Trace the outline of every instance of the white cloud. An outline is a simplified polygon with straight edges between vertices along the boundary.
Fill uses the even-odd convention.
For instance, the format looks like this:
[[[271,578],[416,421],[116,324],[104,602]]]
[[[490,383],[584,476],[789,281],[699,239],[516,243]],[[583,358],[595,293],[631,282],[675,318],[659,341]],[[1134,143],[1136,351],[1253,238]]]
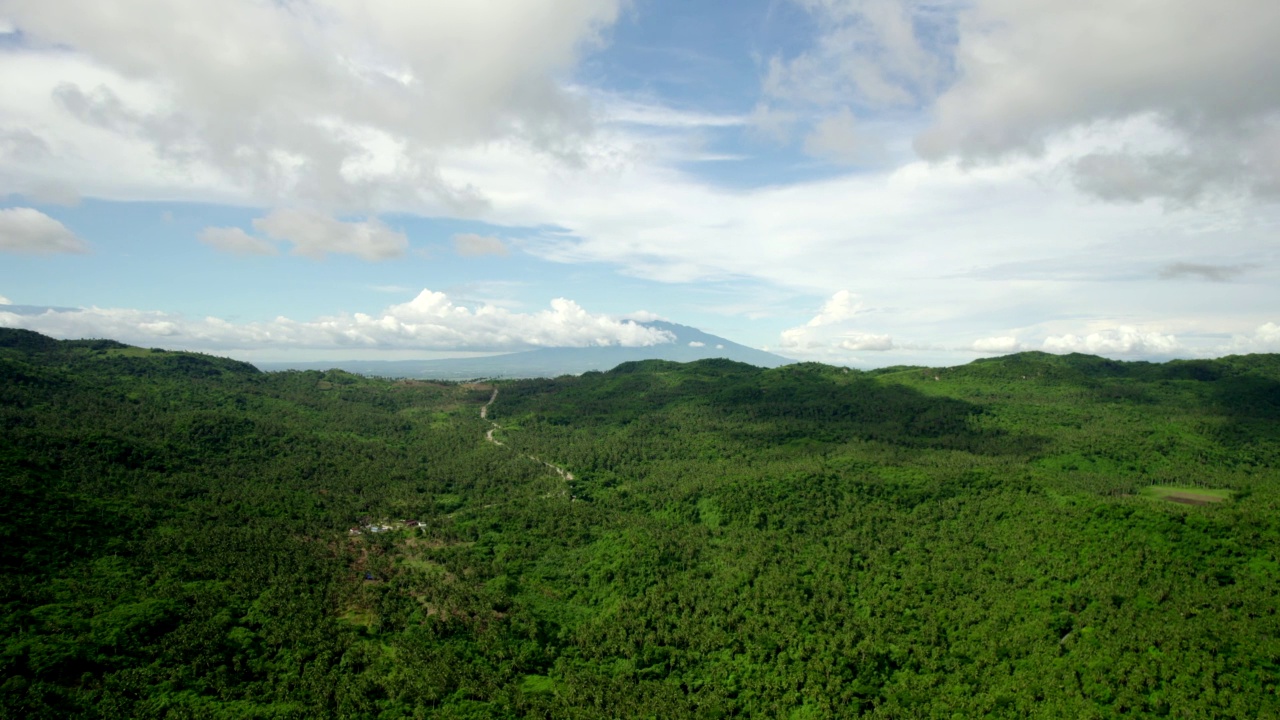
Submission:
[[[1170,356],[1187,352],[1175,336],[1149,331],[1144,331],[1131,326],[1123,326],[1115,328],[1094,332],[1085,335],[1069,334],[1044,338],[1043,346],[1044,351],[1056,353],[1070,353],[1075,352],[1099,355],[1121,355]]]
[[[601,119],[611,123],[628,124],[660,128],[714,128],[744,126],[750,121],[746,116],[732,115],[721,115],[674,109],[660,104],[641,102],[616,95],[602,94],[598,97],[596,113]]]
[[[76,156],[99,158],[115,150],[94,145],[107,138],[169,168],[199,168],[196,174],[270,204],[300,200],[364,213],[394,199],[423,198],[448,206],[467,203],[471,191],[441,182],[436,165],[441,150],[515,136],[553,156],[570,156],[589,125],[587,108],[561,82],[583,50],[599,44],[601,32],[617,19],[620,0],[558,0],[401,3],[396,0],[311,0],[302,4],[231,0],[214,4],[193,0],[100,0],[71,12],[44,0],[8,0],[4,9],[25,42],[0,56],[0,74],[12,83],[0,105],[0,120],[19,120],[18,127],[56,127],[50,150],[70,166]]]
[[[1230,343],[1217,349],[1217,354],[1270,353],[1280,352],[1280,324],[1273,322],[1267,322],[1260,326],[1251,334],[1239,334],[1233,337]]]
[[[234,227],[210,227],[202,231],[199,237],[200,241],[220,251],[238,255],[274,255],[279,253],[276,246],[266,241],[249,235],[240,228]]]
[[[856,286],[878,306],[845,327],[820,324],[796,343],[818,342],[832,353],[855,333],[920,338],[954,349],[1017,327],[1024,342],[1127,325],[1175,332],[1183,344],[1197,339],[1171,321],[1189,319],[1214,340],[1255,327],[1280,303],[1275,208],[1206,191],[1190,165],[1144,159],[1188,154],[1189,126],[1168,120],[1184,56],[1209,53],[1195,42],[1177,51],[1116,56],[1132,33],[1121,18],[1136,0],[1122,0],[1115,13],[1092,0],[1076,5],[1046,1],[865,3],[810,0],[822,36],[809,51],[777,59],[776,83],[752,119],[810,132],[815,119],[845,113],[855,134],[874,124],[868,113],[891,105],[903,148],[921,121],[953,139],[932,149],[936,160],[807,181],[780,180],[767,186],[717,185],[681,170],[677,151],[737,119],[616,103],[600,114],[609,123],[583,134],[587,91],[561,89],[576,50],[612,20],[611,3],[578,2],[550,41],[565,62],[547,63],[546,48],[527,48],[538,73],[529,95],[484,97],[483,86],[450,82],[461,74],[525,78],[534,70],[486,66],[525,62],[523,36],[509,49],[494,41],[538,11],[519,6],[505,13],[426,5],[442,18],[423,38],[444,34],[440,74],[416,60],[431,44],[379,43],[391,12],[381,3],[353,25],[351,6],[334,3],[226,3],[227,18],[190,0],[155,4],[156,15],[123,13],[97,38],[79,16],[48,32],[55,44],[0,52],[0,128],[27,130],[50,151],[42,161],[0,162],[0,193],[61,179],[91,197],[331,207],[335,213],[401,212],[479,219],[501,226],[554,228],[520,246],[546,261],[611,264],[623,273],[671,283],[751,280],[793,302]],[[1103,63],[1074,47],[1049,53],[1081,66],[1081,82],[1051,84],[1038,47],[1061,14],[1095,23],[1080,31],[1113,58]],[[1251,167],[1237,176],[1261,188],[1265,167],[1280,168],[1272,116],[1241,110]],[[1225,96],[1254,87],[1261,102],[1275,94],[1275,85],[1241,80],[1276,63],[1223,65],[1212,57],[1206,66]],[[1271,51],[1254,42],[1274,13],[1261,12],[1242,52],[1264,62]],[[1168,184],[1157,191],[1189,206],[1174,214],[1150,202],[1152,177]],[[949,91],[950,42],[953,33],[960,47],[962,76]],[[52,27],[54,12],[30,0],[14,4]],[[1234,282],[1188,283],[1157,279],[1162,267],[1178,278],[1228,277]],[[222,32],[255,12],[265,21],[245,34]],[[1031,113],[1026,96],[1039,92],[1051,112]],[[1195,129],[1197,143],[1220,134],[1210,122]],[[1106,26],[1124,30],[1113,43],[1093,36]],[[838,39],[876,33],[873,43],[841,44]],[[1185,15],[1191,0],[1171,0],[1171,13]],[[976,22],[984,17],[1012,19],[1008,28]],[[1115,92],[1115,77],[1145,76]],[[1197,104],[1223,111],[1199,90]],[[1250,14],[1238,11],[1224,22],[1231,27]],[[1251,268],[1246,274],[1218,273],[1214,268]],[[1156,18],[1153,33],[1166,33],[1168,20]],[[1089,194],[1125,201],[1100,205]],[[331,198],[333,205],[293,200]],[[1038,327],[1054,317],[1066,326]]]
[[[698,348],[705,347],[706,344],[704,342],[696,341],[691,341],[687,344],[691,347]]]
[[[853,321],[865,312],[860,296],[845,289],[833,294],[824,304],[819,312],[804,325],[783,330],[778,349],[791,354],[816,359],[841,359],[845,351],[884,351],[893,349],[896,345],[890,335],[867,333],[854,327]]]
[[[856,351],[885,351],[894,349],[895,345],[891,336],[860,333],[852,333],[844,336],[840,341],[838,347],[845,350]]]
[[[278,240],[288,241],[293,244],[292,254],[319,259],[328,254],[352,254],[369,261],[386,260],[404,255],[408,247],[408,239],[403,233],[392,230],[376,219],[359,222],[344,222],[316,212],[283,208],[253,222],[254,228]]]
[[[866,158],[865,139],[859,131],[852,113],[846,108],[835,114],[821,119],[804,141],[804,152],[813,157],[839,163],[856,164]]]
[[[493,351],[526,349],[533,347],[646,346],[675,341],[671,333],[588,312],[569,299],[553,299],[548,309],[533,313],[517,313],[487,304],[474,310],[456,304],[443,293],[424,290],[410,302],[390,306],[377,315],[354,313],[301,321],[280,316],[272,321],[237,324],[213,317],[194,319],[170,313],[127,309],[95,308],[71,310],[50,309],[40,314],[22,315],[0,311],[0,326],[28,328],[60,338],[107,337],[150,346],[161,340],[167,348],[214,350],[278,348],[328,349],[333,348],[360,348]]]
[[[972,351],[987,354],[1006,354],[1018,352],[1024,349],[1022,343],[1014,336],[995,336],[978,339],[974,341],[971,346]]]
[[[1171,0],[1156,5],[1143,0],[870,0],[794,0],[810,12],[819,31],[810,47],[791,57],[773,56],[762,84],[760,108],[772,113],[822,117],[804,145],[811,155],[832,159],[818,150],[825,145],[848,148],[855,139],[851,123],[829,124],[833,113],[851,112],[862,120],[887,107],[921,111],[930,124],[915,139],[921,156],[934,160],[957,157],[967,164],[996,162],[1013,155],[1043,153],[1057,134],[1146,117],[1159,129],[1133,143],[1099,143],[1062,162],[1082,191],[1111,202],[1141,202],[1152,198],[1183,206],[1216,194],[1280,198],[1280,89],[1269,70],[1280,64],[1280,6],[1270,0]]]
[[[32,254],[87,253],[90,249],[85,242],[59,221],[33,208],[17,207],[0,209],[0,252]]]
[[[640,323],[648,323],[665,320],[662,316],[648,311],[641,310],[629,313],[623,316],[623,319],[630,320]]]
[[[796,0],[812,13],[820,30],[813,47],[791,58],[772,57],[763,86],[765,95],[779,100],[817,105],[829,105],[854,101],[865,107],[875,108],[908,106],[930,96],[947,75],[946,57],[920,38],[921,30],[946,21],[945,16],[939,18],[939,3],[916,0]]]
[[[0,297],[0,305],[11,305],[12,303],[7,297],[1,296]]]
[[[786,143],[790,138],[793,126],[801,119],[796,112],[783,109],[777,104],[766,102],[760,102],[754,107],[752,112],[747,118],[750,129],[756,136],[780,143]]]
[[[825,303],[819,313],[807,323],[807,327],[818,327],[841,323],[855,318],[863,309],[863,304],[859,296],[847,290],[840,290],[832,295],[830,299]]]
[[[1280,196],[1280,89],[1270,70],[1280,64],[1280,5],[1270,0],[1170,0],[1156,4],[1138,0],[1033,1],[979,0],[958,16],[957,82],[936,101],[933,125],[917,139],[917,148],[929,158],[957,155],[971,161],[985,161],[1012,153],[1040,153],[1052,135],[1095,123],[1150,116],[1179,142],[1171,149],[1123,147],[1088,153],[1074,166],[1083,189],[1107,199],[1133,201],[1160,196],[1180,202],[1193,201],[1212,188]]]
[[[1280,326],[1273,322],[1268,322],[1257,329],[1254,336],[1257,340],[1266,344],[1270,347],[1280,348]]]
[[[493,255],[505,256],[509,252],[507,246],[501,239],[491,236],[485,236],[469,233],[455,235],[452,239],[455,250],[459,255],[472,257],[476,256]]]

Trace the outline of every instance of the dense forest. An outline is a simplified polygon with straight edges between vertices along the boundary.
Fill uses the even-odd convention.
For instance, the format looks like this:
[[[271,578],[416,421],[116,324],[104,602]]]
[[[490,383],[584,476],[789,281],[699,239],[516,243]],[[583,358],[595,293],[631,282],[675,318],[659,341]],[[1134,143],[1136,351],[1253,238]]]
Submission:
[[[1280,717],[1280,356],[1258,355],[1157,364],[1026,353],[949,368],[900,367],[867,372],[807,363],[766,369],[723,360],[638,362],[576,377],[491,383],[434,383],[315,371],[264,373],[247,364],[205,355],[141,349],[106,340],[57,341],[28,331],[0,329],[0,644],[0,714],[15,718],[664,718]]]

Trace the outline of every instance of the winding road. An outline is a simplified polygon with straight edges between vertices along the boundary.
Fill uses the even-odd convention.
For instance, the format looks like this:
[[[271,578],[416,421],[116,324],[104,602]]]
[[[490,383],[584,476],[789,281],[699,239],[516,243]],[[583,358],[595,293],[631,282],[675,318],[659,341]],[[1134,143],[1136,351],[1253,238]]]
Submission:
[[[526,454],[525,457],[540,463],[552,469],[567,483],[571,483],[574,479],[574,475],[563,468],[552,463],[543,460],[535,456]],[[494,432],[502,427],[490,419],[489,421],[492,426],[485,434],[486,440],[498,446],[505,446],[505,444],[494,437]],[[480,415],[482,419],[488,420],[488,408],[497,400],[499,389],[495,386],[489,400],[480,410]]]

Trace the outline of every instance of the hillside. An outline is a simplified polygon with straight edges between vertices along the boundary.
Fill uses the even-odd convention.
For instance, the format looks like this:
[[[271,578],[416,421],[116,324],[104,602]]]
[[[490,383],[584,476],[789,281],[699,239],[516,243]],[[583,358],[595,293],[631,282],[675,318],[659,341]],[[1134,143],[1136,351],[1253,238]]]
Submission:
[[[26,331],[0,330],[0,510],[6,542],[0,543],[0,705],[6,717],[259,717],[476,718],[717,717],[1274,717],[1280,680],[1280,356],[1259,355],[1156,364],[1027,353],[950,368],[898,368],[868,373],[810,363],[767,368],[721,359],[628,362],[606,372],[478,385],[373,379],[338,371],[262,372],[246,364],[198,354],[149,351],[108,341],[57,341]]]
[[[264,370],[307,369],[323,370],[333,368],[379,377],[404,377],[426,379],[518,378],[555,377],[610,369],[625,362],[653,359],[684,362],[715,358],[721,358],[763,367],[775,367],[792,362],[787,358],[745,346],[688,326],[659,321],[639,324],[664,330],[674,335],[674,342],[642,347],[615,347],[547,348],[485,357],[429,360],[391,361],[346,361],[291,363],[258,363]]]

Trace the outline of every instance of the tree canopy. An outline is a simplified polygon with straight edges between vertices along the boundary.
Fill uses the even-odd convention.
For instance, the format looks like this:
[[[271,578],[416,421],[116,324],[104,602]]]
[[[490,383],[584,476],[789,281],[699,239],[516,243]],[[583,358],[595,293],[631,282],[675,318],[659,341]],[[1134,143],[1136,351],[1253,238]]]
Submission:
[[[496,383],[454,383],[368,378],[337,371],[262,373],[247,364],[212,356],[135,348],[111,341],[58,341],[27,331],[0,329],[0,643],[0,710],[21,718],[156,718],[1037,717],[1273,717],[1280,713],[1280,556],[1280,356],[1258,355],[1157,364],[1026,353],[949,368],[902,367],[867,373],[813,363],[765,369],[728,361],[638,362],[576,377]]]

